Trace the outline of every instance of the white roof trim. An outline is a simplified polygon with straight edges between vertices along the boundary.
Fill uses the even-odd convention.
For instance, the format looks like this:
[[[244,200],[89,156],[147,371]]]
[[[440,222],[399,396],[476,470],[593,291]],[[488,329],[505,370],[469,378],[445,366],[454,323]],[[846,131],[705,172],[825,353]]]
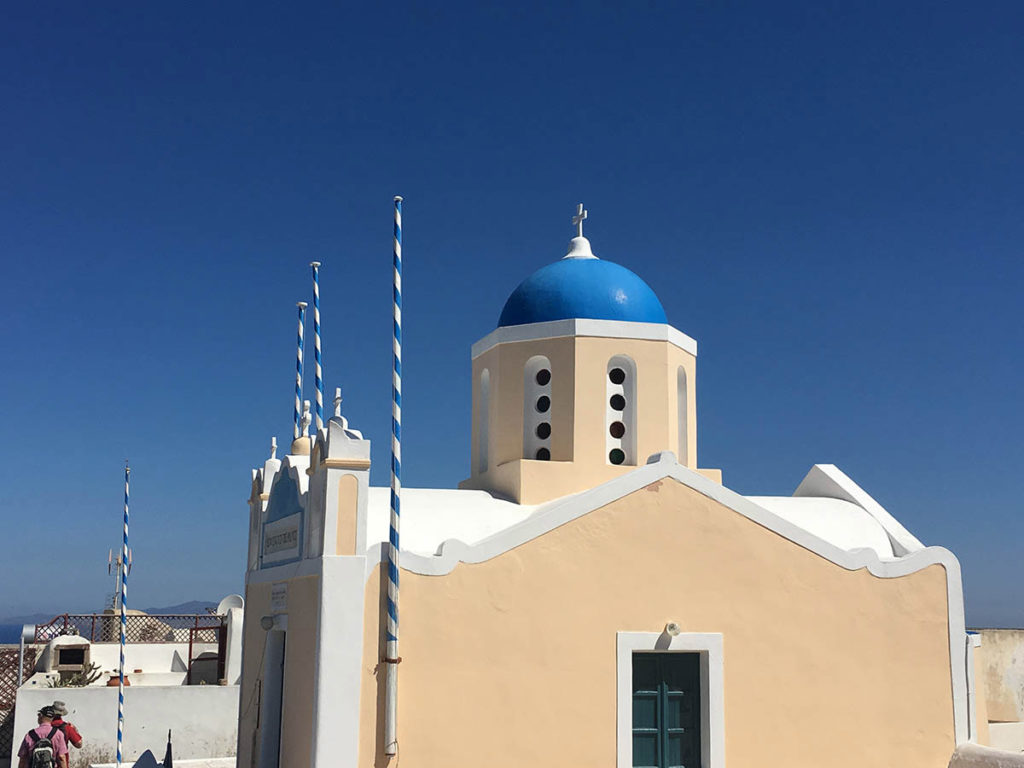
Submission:
[[[471,355],[474,359],[498,344],[538,339],[565,337],[599,337],[667,341],[692,355],[697,356],[697,342],[677,329],[667,324],[587,319],[567,319],[562,320],[502,327],[496,329],[472,345]]]
[[[894,554],[901,556],[924,549],[924,545],[865,491],[833,464],[815,464],[794,492],[793,497],[829,497],[851,502],[862,508],[878,522],[886,532],[892,545]]]
[[[584,492],[560,499],[541,507],[530,517],[472,545],[456,540],[444,541],[434,557],[402,551],[400,568],[419,574],[437,576],[449,574],[460,562],[469,564],[487,561],[569,522],[665,478],[671,478],[835,564],[852,571],[865,569],[878,578],[903,577],[936,564],[941,565],[946,573],[950,664],[956,744],[965,743],[970,737],[968,702],[967,636],[965,625],[961,569],[955,554],[942,547],[924,547],[898,559],[882,560],[875,551],[867,548],[846,551],[765,509],[746,498],[678,464],[673,454],[667,451],[652,456],[647,465]],[[381,543],[368,547],[366,577],[382,562],[384,551]]]
[[[828,497],[757,496],[746,496],[754,503],[847,551],[865,547],[874,550],[882,560],[896,558],[891,540],[883,526],[863,508],[849,501]]]

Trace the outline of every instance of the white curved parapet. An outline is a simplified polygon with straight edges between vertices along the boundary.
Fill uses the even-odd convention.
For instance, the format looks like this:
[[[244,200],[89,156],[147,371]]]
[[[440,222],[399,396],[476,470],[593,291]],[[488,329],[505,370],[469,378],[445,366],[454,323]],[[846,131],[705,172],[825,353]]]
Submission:
[[[860,507],[877,520],[887,533],[896,556],[901,556],[923,549],[924,545],[864,490],[833,464],[815,464],[794,492],[792,497],[828,497],[848,501]]]
[[[956,749],[949,763],[949,768],[1024,768],[1024,753],[1010,752],[973,744],[963,744]]]
[[[891,559],[895,557],[894,549],[885,529],[877,520],[859,505],[840,499],[824,497],[782,497],[746,496],[749,500],[797,526],[846,551],[864,548],[872,550],[882,559]]]

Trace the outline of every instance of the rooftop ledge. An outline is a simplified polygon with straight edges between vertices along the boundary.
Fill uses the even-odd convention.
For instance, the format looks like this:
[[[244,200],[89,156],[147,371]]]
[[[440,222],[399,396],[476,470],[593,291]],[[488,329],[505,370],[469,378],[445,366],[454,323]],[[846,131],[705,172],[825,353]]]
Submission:
[[[697,341],[668,324],[588,319],[566,319],[539,323],[499,327],[472,345],[471,357],[475,358],[497,345],[502,343],[561,337],[598,337],[666,341],[693,355],[697,356]]]

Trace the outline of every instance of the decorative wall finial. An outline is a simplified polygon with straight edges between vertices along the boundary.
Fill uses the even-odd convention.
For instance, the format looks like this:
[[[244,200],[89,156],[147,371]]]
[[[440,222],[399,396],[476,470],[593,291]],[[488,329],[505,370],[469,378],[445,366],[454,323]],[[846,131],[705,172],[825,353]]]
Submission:
[[[341,415],[341,405],[342,403],[341,388],[337,387],[335,391],[334,402],[334,416],[340,419]]]
[[[577,211],[572,220],[573,225],[577,228],[576,237],[583,237],[583,222],[587,217],[588,214],[582,203],[579,203],[577,207]]]
[[[274,460],[278,457],[276,455],[278,447],[276,437],[271,437],[271,450],[270,459]]]

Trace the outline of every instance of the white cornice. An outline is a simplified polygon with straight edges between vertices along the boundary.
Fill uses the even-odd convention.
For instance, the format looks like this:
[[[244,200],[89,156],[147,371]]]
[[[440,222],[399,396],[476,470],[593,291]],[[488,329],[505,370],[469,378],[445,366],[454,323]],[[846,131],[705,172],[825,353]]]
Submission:
[[[598,337],[666,341],[693,355],[697,356],[697,342],[677,329],[667,324],[587,319],[568,319],[555,321],[500,327],[473,344],[471,355],[474,359],[498,344],[539,339],[566,337]]]

